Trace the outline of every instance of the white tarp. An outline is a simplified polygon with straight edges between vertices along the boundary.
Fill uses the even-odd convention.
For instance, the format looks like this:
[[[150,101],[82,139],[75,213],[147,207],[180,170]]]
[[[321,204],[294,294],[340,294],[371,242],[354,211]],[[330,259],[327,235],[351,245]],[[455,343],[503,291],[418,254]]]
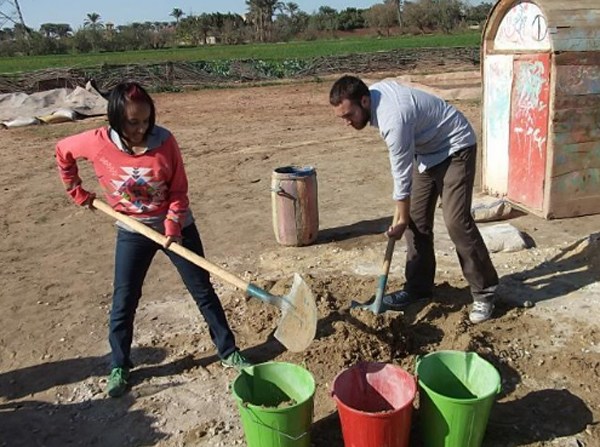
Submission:
[[[107,100],[95,89],[88,83],[85,88],[77,87],[73,89],[62,88],[30,94],[18,93],[0,94],[0,121],[4,127],[16,127],[34,124],[49,123],[80,119],[92,116],[98,116],[106,114]]]

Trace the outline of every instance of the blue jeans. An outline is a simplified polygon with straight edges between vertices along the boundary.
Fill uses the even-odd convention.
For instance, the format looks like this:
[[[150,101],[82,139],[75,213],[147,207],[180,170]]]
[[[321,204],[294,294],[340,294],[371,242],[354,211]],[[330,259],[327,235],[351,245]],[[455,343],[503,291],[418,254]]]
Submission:
[[[208,272],[174,253],[163,248],[143,235],[119,229],[116,243],[114,289],[110,321],[109,340],[111,348],[111,367],[133,367],[130,358],[135,313],[142,293],[143,282],[156,252],[160,250],[164,252],[175,266],[208,325],[211,338],[216,346],[220,357],[225,358],[237,349],[234,336],[227,322],[224,311],[210,281]],[[200,236],[194,223],[182,230],[183,246],[201,256],[204,255]]]

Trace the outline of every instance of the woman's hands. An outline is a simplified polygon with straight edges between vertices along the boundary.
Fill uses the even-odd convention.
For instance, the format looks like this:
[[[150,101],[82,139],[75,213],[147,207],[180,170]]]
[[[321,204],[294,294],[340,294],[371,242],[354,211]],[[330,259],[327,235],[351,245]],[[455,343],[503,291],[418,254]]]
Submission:
[[[182,245],[182,237],[178,236],[168,236],[167,239],[163,245],[165,249],[168,249],[171,244],[174,243],[181,245]]]
[[[95,207],[93,206],[93,202],[95,199],[96,198],[96,194],[92,192],[88,192],[89,196],[88,197],[80,206],[85,207],[92,211],[95,211]]]

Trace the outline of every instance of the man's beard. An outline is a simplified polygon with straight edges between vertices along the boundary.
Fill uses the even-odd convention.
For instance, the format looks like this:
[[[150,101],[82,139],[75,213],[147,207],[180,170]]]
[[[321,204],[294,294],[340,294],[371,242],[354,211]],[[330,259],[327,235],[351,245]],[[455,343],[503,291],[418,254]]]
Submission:
[[[360,122],[354,127],[359,130],[364,128],[370,122],[371,118],[371,113],[370,109],[365,107],[360,104],[360,107],[362,114]]]

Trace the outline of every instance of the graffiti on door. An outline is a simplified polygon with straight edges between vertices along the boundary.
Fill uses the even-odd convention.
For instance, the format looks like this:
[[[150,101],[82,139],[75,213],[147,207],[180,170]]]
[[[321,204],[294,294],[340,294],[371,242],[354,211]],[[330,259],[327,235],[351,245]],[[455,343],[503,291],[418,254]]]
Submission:
[[[512,110],[509,159],[509,197],[514,200],[527,206],[537,209],[542,209],[544,187],[548,122],[549,84],[549,58],[548,54],[518,56],[514,64],[514,85],[512,97]]]

